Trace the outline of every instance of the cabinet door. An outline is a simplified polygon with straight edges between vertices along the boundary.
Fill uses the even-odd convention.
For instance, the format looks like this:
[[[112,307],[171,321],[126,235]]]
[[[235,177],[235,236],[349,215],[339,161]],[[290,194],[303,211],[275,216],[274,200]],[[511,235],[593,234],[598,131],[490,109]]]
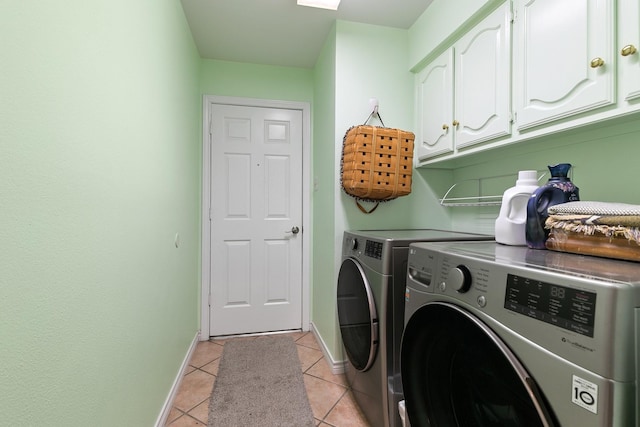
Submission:
[[[623,95],[625,100],[631,100],[640,98],[640,7],[637,0],[631,1],[621,1],[618,6],[619,10],[619,28],[618,49],[617,54],[622,56],[618,58],[620,82]]]
[[[510,79],[511,49],[511,16],[508,2],[486,18],[458,41],[454,46],[455,84],[454,122],[459,124],[454,128],[456,149],[504,136],[510,135],[511,127],[511,83]]]
[[[515,47],[515,76],[517,124],[518,129],[525,129],[615,103],[614,89],[615,59],[613,51],[613,0],[516,0],[514,36],[517,40]]]
[[[453,50],[449,49],[432,62],[418,75],[417,90],[418,115],[420,126],[420,135],[416,147],[418,160],[423,160],[427,158],[453,152],[453,133],[451,127],[453,112]]]

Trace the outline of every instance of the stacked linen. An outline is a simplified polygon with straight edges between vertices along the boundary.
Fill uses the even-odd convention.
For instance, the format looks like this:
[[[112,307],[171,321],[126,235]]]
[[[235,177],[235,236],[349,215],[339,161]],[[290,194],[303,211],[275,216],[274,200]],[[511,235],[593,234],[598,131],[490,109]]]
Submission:
[[[636,261],[640,261],[640,205],[587,201],[579,201],[555,205],[548,208],[549,216],[544,227],[550,230],[549,236],[545,244],[548,249],[557,251],[599,256],[603,257]]]

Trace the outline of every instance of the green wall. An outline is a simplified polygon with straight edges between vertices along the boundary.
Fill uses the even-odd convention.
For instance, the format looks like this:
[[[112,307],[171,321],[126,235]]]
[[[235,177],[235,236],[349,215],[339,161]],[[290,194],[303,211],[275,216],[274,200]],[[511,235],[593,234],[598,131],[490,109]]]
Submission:
[[[312,321],[327,347],[334,349],[338,348],[338,337],[336,331],[336,303],[331,291],[335,283],[334,264],[335,195],[338,190],[335,179],[334,161],[335,157],[335,146],[334,139],[336,100],[335,87],[336,73],[335,46],[336,34],[334,25],[326,41],[314,68],[314,99],[313,172],[314,177],[312,219],[313,232],[312,251]]]
[[[150,426],[155,422],[198,327],[199,263],[200,135],[199,58],[178,0],[70,0],[63,2],[24,0],[0,3],[0,163],[0,272],[0,404],[1,424],[40,426]],[[173,242],[177,232],[180,240],[179,248]]]
[[[335,361],[344,360],[336,314],[335,286],[341,261],[342,237],[344,230],[351,229],[413,228],[447,228],[451,221],[436,201],[434,188],[443,187],[451,178],[451,171],[430,171],[413,175],[412,194],[382,204],[370,215],[363,214],[357,207],[354,200],[340,189],[340,163],[344,133],[352,126],[364,123],[370,113],[369,98],[378,98],[379,111],[386,126],[413,131],[414,116],[413,77],[408,68],[408,42],[406,30],[341,21],[337,21],[334,32],[328,38],[315,68],[314,123],[314,175],[317,179],[317,189],[314,193],[314,239],[313,312],[312,319]],[[380,125],[379,120],[375,119],[369,124]]]
[[[377,98],[379,102],[379,111],[385,126],[414,132],[413,76],[407,68],[408,50],[407,31],[398,29],[341,21],[337,23],[336,76],[335,181],[339,186],[340,159],[344,134],[353,125],[363,124],[370,113],[369,98]],[[353,198],[342,191],[337,192],[335,215],[338,241],[345,229],[378,229],[440,227],[447,225],[448,221],[439,208],[432,209],[434,199],[429,180],[440,181],[435,173],[429,179],[417,173],[413,178],[411,194],[380,205],[374,213],[366,216],[358,209]],[[369,124],[382,125],[375,118]]]
[[[502,186],[486,189],[500,196],[506,188],[513,186],[517,177],[517,171],[530,169],[548,173],[540,182],[545,183],[549,176],[547,166],[559,163],[572,163],[572,180],[580,189],[580,199],[584,200],[640,204],[640,192],[633,187],[638,175],[636,160],[640,155],[640,116],[637,114],[623,119],[590,125],[581,129],[560,133],[481,154],[466,160],[466,164],[454,169],[453,182],[474,178],[481,178],[487,182],[492,182],[491,177],[504,175],[506,180],[502,180]],[[498,208],[481,208],[477,209],[451,208],[451,216],[454,224],[471,226],[476,231],[492,232],[494,221],[498,213]]]
[[[283,67],[203,59],[201,67],[201,77],[200,88],[202,93],[206,95],[228,96],[263,99],[307,102],[311,103],[313,99],[313,70],[301,68]]]
[[[492,9],[503,3],[505,0],[433,0],[427,9],[408,30],[409,48],[408,67],[413,71],[418,71],[422,68],[432,59],[451,44],[457,38],[473,25],[478,16],[486,15]]]

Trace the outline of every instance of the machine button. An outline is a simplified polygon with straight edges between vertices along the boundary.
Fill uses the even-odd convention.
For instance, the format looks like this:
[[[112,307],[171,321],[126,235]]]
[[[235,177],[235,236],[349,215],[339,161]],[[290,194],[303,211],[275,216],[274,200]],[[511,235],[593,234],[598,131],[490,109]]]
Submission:
[[[470,289],[472,280],[470,271],[465,265],[459,265],[451,270],[449,276],[449,281],[454,290],[460,293],[465,293]]]
[[[481,295],[477,297],[477,303],[479,307],[483,308],[485,307],[487,303],[486,298],[484,295]]]

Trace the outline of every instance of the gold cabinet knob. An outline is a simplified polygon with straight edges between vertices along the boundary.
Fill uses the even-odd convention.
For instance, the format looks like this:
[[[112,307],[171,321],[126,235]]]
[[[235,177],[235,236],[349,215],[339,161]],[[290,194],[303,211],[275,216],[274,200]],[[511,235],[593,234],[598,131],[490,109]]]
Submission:
[[[627,45],[623,47],[621,51],[621,55],[626,57],[634,54],[637,52],[637,48],[633,45]]]
[[[442,129],[446,131],[447,129],[448,131],[449,127],[446,123],[442,125]]]
[[[456,127],[460,124],[459,123],[457,120],[454,120],[452,123],[453,126]]]
[[[604,61],[602,58],[598,57],[595,57],[590,63],[591,68],[596,68],[600,67],[604,65]]]

